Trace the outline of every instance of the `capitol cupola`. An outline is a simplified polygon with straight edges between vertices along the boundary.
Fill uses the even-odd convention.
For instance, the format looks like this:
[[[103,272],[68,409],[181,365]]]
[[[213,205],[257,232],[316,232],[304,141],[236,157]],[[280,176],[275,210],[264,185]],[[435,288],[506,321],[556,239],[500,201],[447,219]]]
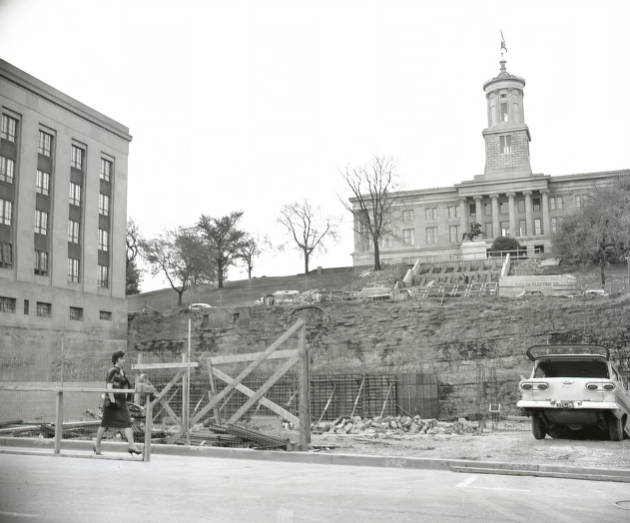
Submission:
[[[484,175],[490,178],[512,178],[532,175],[530,163],[529,144],[531,138],[528,127],[525,123],[523,103],[525,80],[508,72],[506,68],[506,62],[503,51],[507,51],[503,40],[501,50],[500,71],[498,75],[484,83],[483,87],[487,99],[488,127],[483,130],[486,152],[486,160]]]

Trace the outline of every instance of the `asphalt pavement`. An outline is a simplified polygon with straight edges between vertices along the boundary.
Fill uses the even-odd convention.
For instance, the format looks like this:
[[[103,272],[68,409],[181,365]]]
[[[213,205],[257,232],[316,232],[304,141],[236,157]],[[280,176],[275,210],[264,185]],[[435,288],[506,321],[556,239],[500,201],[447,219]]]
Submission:
[[[112,521],[137,522],[244,522],[248,523],[339,522],[446,522],[467,520],[472,522],[541,521],[568,522],[617,522],[630,520],[630,488],[629,483],[510,475],[461,473],[445,470],[396,468],[166,455],[153,455],[151,462],[142,462],[120,452],[107,452],[104,458],[89,457],[89,452],[73,451],[72,455],[30,454],[0,454],[0,521],[4,523],[23,522],[108,523]]]

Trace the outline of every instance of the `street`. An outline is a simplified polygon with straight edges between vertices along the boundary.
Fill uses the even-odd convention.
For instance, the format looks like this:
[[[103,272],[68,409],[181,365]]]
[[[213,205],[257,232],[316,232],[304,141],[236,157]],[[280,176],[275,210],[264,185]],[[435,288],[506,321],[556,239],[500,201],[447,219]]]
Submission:
[[[150,463],[132,461],[117,453],[107,453],[106,458],[86,458],[88,454],[84,457],[0,454],[0,522],[60,522],[73,523],[122,521],[126,523],[174,521],[183,522],[272,522],[276,523],[340,521],[399,522],[472,521],[495,522],[516,521],[597,522],[620,522],[629,517],[630,513],[614,503],[630,499],[630,486],[626,483],[460,473],[444,471],[346,466],[156,455]]]

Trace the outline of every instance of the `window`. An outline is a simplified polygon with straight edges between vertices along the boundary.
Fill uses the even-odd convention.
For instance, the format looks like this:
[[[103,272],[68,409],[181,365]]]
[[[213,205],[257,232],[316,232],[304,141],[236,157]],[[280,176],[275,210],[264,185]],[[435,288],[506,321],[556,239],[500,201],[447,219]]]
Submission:
[[[473,220],[477,219],[476,218],[476,205],[474,204],[469,204],[468,208],[469,212],[469,217]]]
[[[403,245],[408,246],[414,246],[415,244],[415,230],[413,229],[403,229],[402,234],[403,232]]]
[[[72,320],[77,320],[79,321],[83,319],[83,308],[70,306],[69,309],[69,318]]]
[[[73,258],[68,258],[68,281],[72,283],[77,283],[80,281],[79,274],[79,259]]]
[[[0,155],[0,181],[4,181],[8,183],[13,183],[14,175],[14,160]]]
[[[433,207],[431,208],[425,208],[425,220],[428,221],[436,221],[437,219],[437,208]]]
[[[551,224],[551,231],[552,233],[556,233],[557,231],[557,218],[552,216],[550,226]]]
[[[104,229],[99,228],[98,233],[98,249],[102,251],[108,251],[108,231]]]
[[[459,217],[459,206],[449,206],[448,209],[448,215],[449,219],[455,219]]]
[[[415,213],[413,209],[407,209],[402,211],[402,219],[404,223],[411,223],[414,221],[415,217]]]
[[[557,196],[555,197],[551,197],[549,200],[551,210],[559,210],[563,209],[563,201],[561,196]]]
[[[78,146],[72,145],[71,150],[71,167],[82,170],[83,164],[83,157],[84,153],[83,149],[79,148]]]
[[[77,206],[80,206],[81,202],[81,186],[73,182],[70,182],[69,193],[70,204]]]
[[[23,309],[24,313],[24,315],[28,315],[29,313],[29,301],[28,299],[24,299]]]
[[[111,321],[112,317],[112,315],[111,311],[106,311],[102,310],[100,311],[99,312],[99,319],[102,320]]]
[[[491,203],[485,203],[484,206],[484,215],[487,216],[492,216],[492,207]]]
[[[101,193],[99,193],[99,214],[106,216],[110,215],[109,214],[109,201],[110,199],[108,195]]]
[[[112,162],[103,158],[101,158],[101,160],[100,179],[109,182],[111,179],[112,166]]]
[[[45,251],[35,249],[34,253],[35,257],[34,268],[34,274],[44,276],[48,275],[48,253]]]
[[[40,317],[50,317],[51,315],[52,310],[52,306],[50,303],[40,302],[36,302],[36,315]]]
[[[527,232],[526,231],[526,223],[524,220],[520,220],[522,221],[519,221],[519,236],[523,237],[526,236]]]
[[[485,224],[484,225],[484,230],[486,238],[493,238],[493,228],[492,223],[487,223]]]
[[[523,199],[519,199],[517,203],[518,208],[518,212],[522,214],[525,213],[525,200]]]
[[[68,242],[71,243],[78,244],[79,242],[80,225],[78,221],[70,220],[68,222]]]
[[[388,249],[392,248],[392,236],[388,234],[389,235],[384,236],[383,239],[383,246]]]
[[[533,206],[533,211],[536,212],[540,212],[541,208],[541,202],[540,198],[533,198],[532,202]]]
[[[437,227],[427,227],[425,231],[425,237],[426,243],[427,245],[434,244],[436,243],[437,239]]]
[[[0,242],[0,268],[12,268],[12,244],[9,242]]]
[[[16,300],[15,298],[0,296],[0,312],[9,313],[15,313],[16,305]]]
[[[12,201],[0,198],[0,224],[2,224],[10,226],[12,221]]]
[[[510,234],[509,222],[501,222],[500,224],[501,232],[501,236],[507,237],[511,235]]]
[[[542,224],[540,219],[535,219],[534,222],[534,234],[537,235],[542,235]]]
[[[108,288],[108,266],[100,265],[99,263],[97,270],[97,283],[99,288]]]
[[[508,105],[507,101],[501,101],[500,105],[501,121],[504,122],[508,122],[509,118],[508,109]]]
[[[500,152],[504,154],[509,154],[512,152],[511,149],[511,135],[507,135],[503,136],[500,136]]]
[[[449,228],[449,240],[451,243],[455,243],[459,241],[459,226],[455,225],[450,225]]]
[[[0,138],[15,143],[17,121],[7,115],[3,114],[0,129]]]
[[[499,212],[502,214],[508,214],[509,210],[509,206],[507,201],[501,201],[499,205]]]
[[[47,231],[47,225],[48,213],[40,210],[35,210],[35,225],[34,229],[35,233],[41,234],[42,235],[46,235]]]
[[[575,202],[576,208],[580,208],[582,207],[584,203],[582,195],[575,195]]]
[[[556,196],[555,198],[556,204],[556,208],[560,210],[561,209],[563,209],[563,198],[560,196]]]
[[[36,177],[36,192],[43,195],[49,195],[50,174],[41,170],[37,170]]]
[[[39,136],[38,153],[44,156],[49,157],[51,156],[52,135],[51,135],[40,130],[39,132]]]

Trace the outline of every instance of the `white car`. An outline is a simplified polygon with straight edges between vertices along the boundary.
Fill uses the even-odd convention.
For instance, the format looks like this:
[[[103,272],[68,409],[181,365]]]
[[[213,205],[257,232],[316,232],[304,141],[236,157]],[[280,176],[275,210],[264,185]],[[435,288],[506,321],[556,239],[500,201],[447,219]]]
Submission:
[[[205,303],[193,303],[188,306],[189,311],[207,311],[212,309],[213,307],[212,305]]]
[[[547,434],[554,435],[568,429],[574,431],[587,427],[597,427],[607,433],[610,440],[621,441],[624,437],[624,431],[630,437],[630,396],[628,392],[628,384],[611,362],[609,349],[600,346],[574,344],[576,345],[541,345],[530,347],[527,351],[527,355],[533,362],[533,369],[530,378],[520,380],[519,386],[521,397],[516,406],[522,409],[532,418],[532,433],[536,439],[543,439]]]

